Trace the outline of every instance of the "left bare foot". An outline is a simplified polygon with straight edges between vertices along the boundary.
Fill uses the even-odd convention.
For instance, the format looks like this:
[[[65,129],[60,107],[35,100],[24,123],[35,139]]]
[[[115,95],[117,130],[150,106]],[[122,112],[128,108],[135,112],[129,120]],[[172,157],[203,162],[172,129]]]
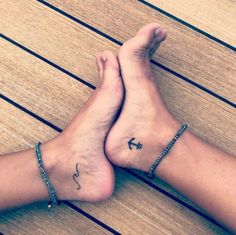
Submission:
[[[56,190],[59,200],[79,200],[93,202],[104,200],[110,197],[113,192],[114,186],[114,176],[113,169],[106,157],[104,153],[104,144],[106,136],[113,122],[117,112],[122,102],[123,96],[123,86],[117,58],[110,52],[105,52],[97,57],[97,62],[101,83],[92,96],[80,111],[79,113],[60,135],[53,140],[42,145],[42,155],[44,159],[50,179]]]

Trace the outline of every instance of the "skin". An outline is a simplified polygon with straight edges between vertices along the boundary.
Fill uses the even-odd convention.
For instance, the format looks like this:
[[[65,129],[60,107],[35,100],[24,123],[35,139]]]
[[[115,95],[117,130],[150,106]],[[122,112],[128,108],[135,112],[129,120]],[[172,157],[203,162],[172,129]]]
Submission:
[[[154,81],[150,65],[150,58],[155,51],[166,38],[166,33],[160,26],[154,23],[146,26],[139,31],[135,37],[127,41],[120,49],[118,53],[118,59],[110,52],[105,52],[97,57],[97,62],[101,84],[76,117],[58,137],[42,145],[42,154],[46,170],[60,200],[79,200],[93,202],[104,200],[111,196],[114,189],[114,175],[112,167],[105,155],[104,148],[107,156],[111,162],[119,166],[137,169],[147,172],[156,158],[162,151],[180,127],[180,123],[174,118],[167,108]],[[236,231],[236,205],[235,201],[236,191],[236,158],[201,140],[188,130],[180,138],[166,158],[164,158],[154,173],[187,196],[232,231]],[[0,198],[0,210],[22,205],[42,200],[48,200],[48,193],[37,167],[33,150],[28,150],[22,152],[14,153],[1,156],[0,187],[3,191]],[[142,149],[129,150],[128,141],[134,137],[134,143],[142,143]],[[123,105],[118,120],[116,114]],[[72,177],[76,173],[76,182]],[[25,162],[29,165],[26,169]]]

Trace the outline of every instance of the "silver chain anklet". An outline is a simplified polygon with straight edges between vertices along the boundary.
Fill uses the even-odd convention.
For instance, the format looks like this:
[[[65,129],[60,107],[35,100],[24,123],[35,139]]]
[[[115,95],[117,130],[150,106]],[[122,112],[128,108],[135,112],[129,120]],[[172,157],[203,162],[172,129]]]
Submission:
[[[54,205],[58,205],[59,203],[56,196],[56,193],[53,186],[52,185],[49,180],[49,178],[44,168],[43,160],[42,160],[40,148],[41,143],[39,142],[35,144],[35,153],[37,160],[38,165],[42,178],[45,183],[46,184],[49,195],[51,201],[48,204],[48,208],[51,208],[53,204]]]
[[[154,177],[154,173],[157,167],[163,159],[167,155],[178,139],[184,132],[187,128],[188,127],[187,124],[184,124],[178,131],[174,137],[169,143],[158,157],[154,162],[150,168],[149,172],[145,175],[149,178],[153,178]]]

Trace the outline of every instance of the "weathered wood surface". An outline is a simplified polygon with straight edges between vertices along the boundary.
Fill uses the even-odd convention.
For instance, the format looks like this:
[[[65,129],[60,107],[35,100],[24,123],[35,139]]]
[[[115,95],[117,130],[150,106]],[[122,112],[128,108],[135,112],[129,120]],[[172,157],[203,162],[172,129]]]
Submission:
[[[146,0],[151,4],[185,21],[215,37],[220,39],[236,47],[236,2],[233,0],[223,0],[219,1],[211,0],[200,0],[196,1],[192,0],[188,1],[174,0],[176,1],[166,0]]]
[[[96,224],[89,220],[84,217],[63,204],[59,207],[48,210],[45,203],[38,203],[33,205],[22,208],[18,210],[12,211],[0,216],[0,233],[3,233],[5,235],[27,235],[31,234],[44,235],[53,235],[57,234],[62,235],[82,235],[86,234],[91,235],[96,234],[100,235],[107,234],[112,234]]]
[[[236,104],[236,95],[234,89],[236,85],[236,53],[221,45],[177,22],[135,0],[122,0],[118,1],[114,0],[107,1],[103,0],[98,1],[94,0],[85,1],[85,2],[70,0],[49,0],[48,2],[77,18],[116,39],[123,42],[135,34],[143,25],[153,22],[158,22],[166,28],[168,35],[167,40],[158,51],[154,57],[155,60],[171,69],[218,94]]]
[[[158,20],[170,30],[169,39],[155,57],[159,62],[216,92],[233,102],[236,102],[235,91],[235,53],[196,33],[176,22],[135,1],[68,1],[50,0],[49,2],[113,37],[121,41],[126,40],[138,30],[143,24]],[[119,49],[118,45],[94,32],[43,5],[39,2],[26,0],[17,2],[10,0],[0,3],[1,15],[0,33],[5,35],[77,76],[95,86],[99,83],[94,59],[96,54],[103,50],[111,50],[115,52]],[[63,129],[78,111],[93,92],[91,88],[62,72],[38,58],[6,40],[1,37],[0,42],[0,66],[1,76],[0,81],[1,93],[32,112],[59,127]],[[117,169],[117,177],[116,190],[113,198],[106,202],[94,204],[75,202],[74,204],[123,234],[156,234],[167,234],[174,233],[185,234],[194,233],[198,234],[225,233],[221,229],[190,210],[162,194],[123,170]],[[153,65],[154,74],[166,102],[171,111],[177,116],[180,121],[189,123],[193,131],[206,140],[232,153],[236,151],[235,142],[236,125],[234,121],[236,113],[233,107],[184,81],[172,74],[158,67]],[[8,103],[1,100],[0,110],[1,142],[0,153],[14,151],[29,147],[37,140],[45,141],[56,135],[56,131]],[[27,221],[27,216],[36,216],[40,222],[41,211],[37,206],[23,210],[25,215],[19,220],[22,227],[24,223],[28,230],[21,231],[34,231],[36,224],[30,226]],[[78,228],[83,229],[81,234],[107,232],[95,223],[85,218],[83,224],[79,225],[80,221],[78,213]],[[157,180],[153,183],[193,208],[200,209],[176,191],[161,181]],[[10,212],[4,221],[5,229],[10,223],[19,223],[16,212]],[[64,206],[63,215],[69,221],[71,209]],[[19,232],[23,227],[16,230],[12,229],[12,234]],[[67,230],[62,229],[60,234],[66,234]],[[52,219],[53,223],[56,227],[56,222]]]

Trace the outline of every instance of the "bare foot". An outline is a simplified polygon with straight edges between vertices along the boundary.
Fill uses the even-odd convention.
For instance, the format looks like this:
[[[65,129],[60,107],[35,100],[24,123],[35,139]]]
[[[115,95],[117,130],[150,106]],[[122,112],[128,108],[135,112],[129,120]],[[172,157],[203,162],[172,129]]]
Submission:
[[[136,36],[127,41],[120,49],[118,57],[120,62],[121,72],[125,87],[125,99],[121,114],[117,121],[112,128],[108,135],[105,148],[108,158],[115,164],[119,166],[138,169],[147,172],[151,165],[163,148],[175,134],[180,125],[172,116],[168,110],[161,97],[158,88],[155,84],[150,65],[150,58],[155,51],[166,38],[166,33],[158,24],[154,23],[146,26],[139,31]]]
[[[41,146],[43,156],[49,156],[45,160],[49,174],[49,177],[56,190],[59,200],[78,200],[92,202],[104,200],[112,195],[114,186],[114,175],[112,166],[106,158],[104,151],[104,144],[106,136],[113,122],[119,108],[122,102],[124,93],[122,80],[120,74],[119,64],[117,58],[110,52],[105,52],[97,57],[97,62],[99,73],[101,80],[101,86],[97,88],[93,95],[89,99],[79,113],[60,135],[53,140]],[[77,102],[72,100],[71,102]]]

